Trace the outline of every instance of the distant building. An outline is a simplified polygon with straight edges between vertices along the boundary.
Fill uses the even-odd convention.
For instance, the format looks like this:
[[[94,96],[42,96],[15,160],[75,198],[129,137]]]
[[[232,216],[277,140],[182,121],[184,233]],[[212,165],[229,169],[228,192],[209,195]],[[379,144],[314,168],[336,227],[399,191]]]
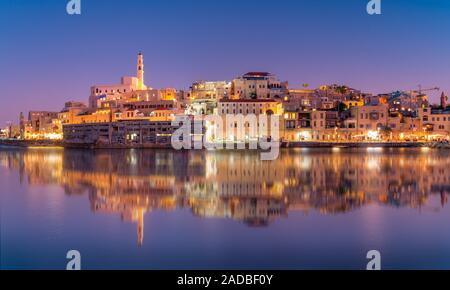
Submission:
[[[231,82],[225,81],[197,81],[192,84],[191,88],[191,92],[190,96],[192,100],[213,100],[217,101],[224,98],[228,98],[230,93],[231,86]]]
[[[277,115],[281,115],[283,111],[281,102],[273,100],[267,99],[254,99],[256,100],[246,99],[242,100],[240,99],[236,100],[232,99],[221,99],[218,104],[218,115],[235,114],[241,114],[245,115],[250,114],[261,115],[259,114]]]
[[[221,99],[218,104],[218,114],[226,124],[224,124],[221,136],[228,141],[236,141],[240,142],[273,136],[272,127],[270,118],[269,117],[266,125],[260,124],[258,118],[261,115],[275,116],[280,122],[283,114],[283,108],[281,102],[279,101],[268,99]],[[254,132],[250,130],[251,125],[249,119],[244,120],[243,128],[240,128],[238,122],[230,122],[226,117],[231,115],[236,117],[239,116],[255,116],[256,124],[253,124],[255,130]],[[261,126],[267,126],[263,131]],[[245,139],[239,139],[240,136]],[[237,130],[243,130],[241,132]]]
[[[35,133],[43,132],[48,131],[52,131],[53,121],[53,120],[58,118],[58,112],[44,111],[30,111],[28,115],[28,123],[31,128],[31,131]]]
[[[60,121],[61,125],[73,123],[74,121],[74,117],[81,113],[86,111],[88,109],[86,105],[84,103],[80,102],[76,102],[70,101],[71,102],[66,102],[64,108],[58,114],[58,118]]]
[[[121,82],[119,84],[105,85],[96,85],[92,86],[89,99],[89,108],[98,108],[98,101],[102,99],[112,99],[116,96],[133,92],[139,90],[148,90],[144,82],[144,68],[143,57],[142,53],[139,53],[137,58],[136,77],[125,76],[121,78]]]
[[[286,141],[293,141],[291,142],[300,141],[337,141],[336,130],[339,125],[339,113],[334,110],[305,110],[298,111],[285,111],[283,117],[284,123],[283,130],[283,139]]]
[[[388,105],[384,104],[377,105],[373,105],[357,106],[350,108],[350,115],[342,121],[340,132],[344,137],[344,139],[351,141],[374,140],[379,140],[382,134],[381,130],[386,130],[388,123],[389,112],[388,109]]]
[[[242,76],[233,80],[231,87],[231,92],[232,98],[239,99],[262,99],[266,98],[279,99],[283,99],[288,93],[288,83],[279,81],[273,74],[266,72],[249,72]]]
[[[360,106],[351,108],[352,114],[356,123],[354,123],[354,127],[359,130],[376,130],[384,127],[387,125],[388,111],[388,106],[381,104],[382,105],[368,106]]]
[[[217,101],[224,98],[228,98],[230,93],[231,83],[226,81],[197,81],[192,84],[188,98],[183,99],[186,105],[186,109],[188,114],[199,115],[212,114],[217,107]]]
[[[171,136],[179,127],[173,126],[171,121],[130,120],[119,120],[117,121],[100,123],[80,124],[75,124],[65,125],[63,129],[64,139],[65,143],[75,145],[79,144],[86,145],[86,144],[99,145],[121,146],[126,147],[167,146],[171,146]]]
[[[319,103],[318,99],[314,96],[315,90],[299,89],[289,89],[287,97],[283,99],[285,108],[290,110],[305,109],[305,108],[310,109],[319,107]]]
[[[429,107],[419,109],[418,114],[419,119],[421,123],[422,130],[426,133],[429,139],[448,139],[450,134],[450,109],[433,109]]]

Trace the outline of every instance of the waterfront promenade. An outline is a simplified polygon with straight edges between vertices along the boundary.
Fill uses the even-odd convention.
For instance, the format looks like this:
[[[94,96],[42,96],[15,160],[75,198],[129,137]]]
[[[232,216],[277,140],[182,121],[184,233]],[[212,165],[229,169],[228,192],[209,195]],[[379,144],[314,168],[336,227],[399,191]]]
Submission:
[[[108,144],[90,144],[68,143],[63,141],[45,140],[22,140],[0,139],[0,146],[25,147],[61,147],[72,148],[95,149],[116,149],[114,148],[122,149],[126,148],[143,149],[173,149],[170,144],[114,144],[116,145]],[[404,141],[386,142],[376,141],[340,142],[332,141],[334,142],[324,141],[301,141],[297,142],[281,142],[280,144],[282,148],[324,148],[341,147],[345,148],[372,147],[398,148],[405,147],[425,147],[429,142],[417,141],[419,142]],[[224,148],[226,148],[226,144],[224,143]]]

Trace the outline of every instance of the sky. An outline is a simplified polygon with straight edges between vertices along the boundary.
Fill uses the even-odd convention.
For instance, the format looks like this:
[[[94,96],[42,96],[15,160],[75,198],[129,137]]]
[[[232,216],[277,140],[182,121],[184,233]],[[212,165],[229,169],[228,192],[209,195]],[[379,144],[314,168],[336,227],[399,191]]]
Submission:
[[[81,15],[67,15],[66,9],[67,0],[0,0],[0,127],[4,127],[8,121],[17,122],[19,113],[31,110],[61,110],[66,100],[88,101],[90,85],[119,83],[121,75],[135,75],[137,54],[140,50],[144,55],[146,85],[156,88],[171,87],[186,89],[195,80],[230,80],[249,71],[268,71],[289,82],[290,87],[299,88],[304,82],[313,87],[331,83],[345,84],[364,91],[374,93],[416,89],[419,84],[425,88],[437,86],[450,93],[450,0],[382,0],[382,15],[369,15],[366,11],[367,0],[142,0],[81,0]],[[437,92],[432,100],[437,102]]]

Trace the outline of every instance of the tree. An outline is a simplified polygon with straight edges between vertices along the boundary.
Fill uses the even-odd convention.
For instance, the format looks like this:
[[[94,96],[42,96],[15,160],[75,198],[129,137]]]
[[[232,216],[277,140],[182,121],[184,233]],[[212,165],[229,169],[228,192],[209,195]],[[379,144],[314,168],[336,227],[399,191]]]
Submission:
[[[392,132],[392,128],[388,126],[383,126],[379,128],[379,131],[381,135],[382,135],[384,139],[389,139],[391,136]]]
[[[348,108],[346,104],[341,102],[338,104],[338,111],[341,113],[345,111],[347,111]]]
[[[341,86],[336,86],[335,91],[340,94],[343,95],[345,95],[348,91],[348,87],[344,85],[339,85]]]

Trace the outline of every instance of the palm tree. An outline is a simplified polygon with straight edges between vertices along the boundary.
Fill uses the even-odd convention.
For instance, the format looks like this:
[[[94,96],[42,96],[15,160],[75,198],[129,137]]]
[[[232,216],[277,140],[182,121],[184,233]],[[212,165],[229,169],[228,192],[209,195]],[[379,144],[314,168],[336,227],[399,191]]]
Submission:
[[[392,128],[388,126],[383,126],[379,128],[379,130],[381,134],[383,137],[384,138],[389,139],[391,136],[392,132]]]
[[[336,92],[342,95],[346,94],[348,91],[348,87],[344,85],[340,85],[341,86],[337,86],[335,89]]]

